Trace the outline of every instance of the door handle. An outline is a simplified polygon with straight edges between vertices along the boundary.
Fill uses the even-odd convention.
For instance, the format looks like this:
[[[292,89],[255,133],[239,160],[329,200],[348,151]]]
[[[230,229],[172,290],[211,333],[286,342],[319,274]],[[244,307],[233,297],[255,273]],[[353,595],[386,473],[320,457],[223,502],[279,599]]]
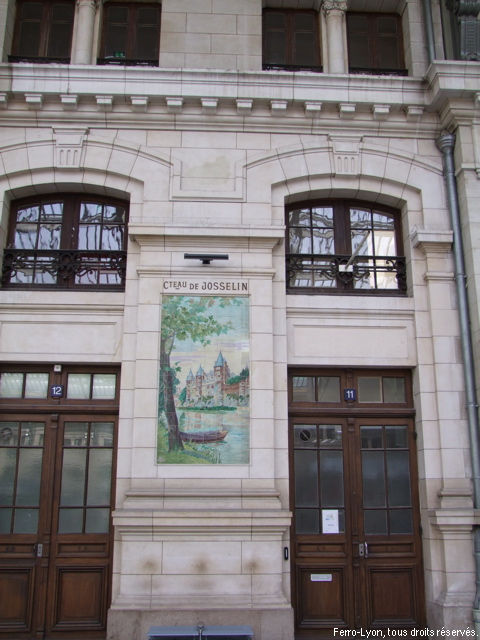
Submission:
[[[366,558],[368,558],[368,546],[367,542],[363,542],[365,543],[359,543],[359,557]]]
[[[35,546],[35,554],[37,558],[39,558],[43,557],[43,544],[41,543],[37,543]]]

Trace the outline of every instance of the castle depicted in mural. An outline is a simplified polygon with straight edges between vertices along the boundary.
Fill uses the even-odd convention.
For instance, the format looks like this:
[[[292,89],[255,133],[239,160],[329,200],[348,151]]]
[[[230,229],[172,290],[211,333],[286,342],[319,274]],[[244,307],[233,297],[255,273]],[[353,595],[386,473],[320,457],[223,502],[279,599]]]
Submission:
[[[212,407],[217,406],[248,406],[249,392],[249,370],[247,366],[237,375],[232,376],[227,362],[220,351],[212,370],[206,374],[201,364],[194,376],[191,368],[187,376],[184,397],[184,406]]]

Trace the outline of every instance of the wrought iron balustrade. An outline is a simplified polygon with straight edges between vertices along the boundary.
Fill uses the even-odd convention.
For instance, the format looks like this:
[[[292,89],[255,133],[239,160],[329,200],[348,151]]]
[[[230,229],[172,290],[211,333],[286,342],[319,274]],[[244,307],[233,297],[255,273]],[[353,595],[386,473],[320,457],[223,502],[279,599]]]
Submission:
[[[374,291],[393,294],[406,292],[406,262],[404,257],[396,256],[381,256],[359,255],[352,258],[348,255],[332,254],[323,255],[315,254],[286,254],[286,265],[287,287],[290,291],[304,289],[327,292],[340,290],[344,293],[368,293]]]
[[[97,58],[97,65],[103,65],[126,66],[135,66],[158,67],[159,65],[158,59],[129,59],[122,57],[109,56],[111,57]]]
[[[24,63],[47,64],[53,63],[62,64],[70,64],[70,57],[57,57],[35,56],[8,55],[8,62],[13,63],[26,62]]]
[[[371,75],[377,75],[402,76],[408,76],[408,69],[390,69],[374,68],[360,67],[350,66],[348,73],[362,75],[360,74]]]
[[[91,287],[120,289],[124,287],[126,267],[126,252],[103,250],[96,251],[84,250],[37,250],[6,248],[3,255],[2,285],[6,287],[27,288],[40,286],[64,288],[76,288]]]

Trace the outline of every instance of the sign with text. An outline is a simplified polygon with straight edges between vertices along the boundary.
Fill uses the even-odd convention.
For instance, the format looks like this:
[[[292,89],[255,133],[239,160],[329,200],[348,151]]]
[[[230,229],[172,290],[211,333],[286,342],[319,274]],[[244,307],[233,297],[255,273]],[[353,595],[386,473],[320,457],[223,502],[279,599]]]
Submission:
[[[164,294],[194,294],[198,295],[205,294],[236,294],[248,294],[249,289],[248,285],[248,281],[244,280],[226,279],[191,279],[180,278],[176,279],[164,279],[162,289]]]

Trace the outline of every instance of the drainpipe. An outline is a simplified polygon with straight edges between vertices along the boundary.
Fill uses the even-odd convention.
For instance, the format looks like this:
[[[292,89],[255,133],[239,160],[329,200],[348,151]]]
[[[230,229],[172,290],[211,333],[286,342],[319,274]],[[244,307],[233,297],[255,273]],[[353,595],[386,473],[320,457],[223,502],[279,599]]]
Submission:
[[[466,405],[470,442],[472,469],[473,495],[473,507],[478,510],[480,503],[480,444],[478,410],[476,394],[474,364],[468,305],[466,280],[457,188],[453,155],[455,140],[455,134],[443,133],[437,140],[437,145],[443,155],[444,173],[449,208],[453,233],[453,242],[454,264],[459,314],[466,395]],[[476,590],[473,608],[473,618],[476,636],[480,638],[480,526],[473,526]]]
[[[435,51],[434,34],[432,13],[431,0],[423,0],[424,13],[424,17],[426,33],[426,39],[428,54],[428,60],[430,64],[435,60],[436,56]]]

